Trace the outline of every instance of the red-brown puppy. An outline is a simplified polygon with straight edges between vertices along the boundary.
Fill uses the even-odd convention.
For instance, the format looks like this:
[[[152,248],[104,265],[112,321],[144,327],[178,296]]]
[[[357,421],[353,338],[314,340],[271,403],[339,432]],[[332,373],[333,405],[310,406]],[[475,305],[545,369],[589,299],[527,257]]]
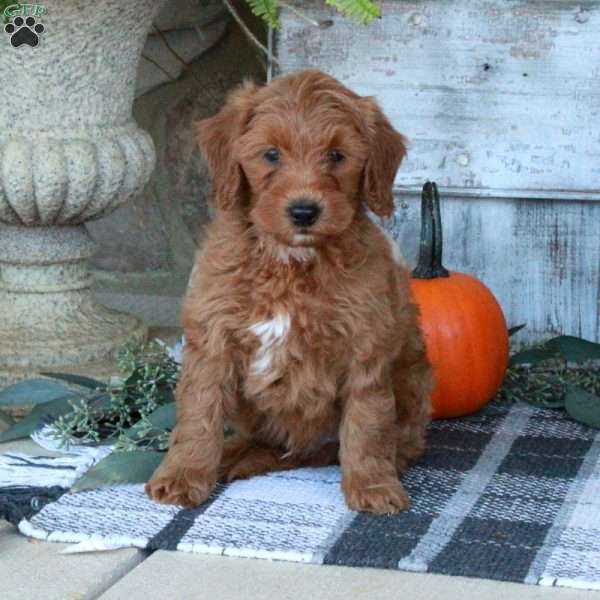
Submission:
[[[384,513],[407,509],[410,502],[397,476],[422,451],[430,410],[431,375],[415,307],[410,300],[408,271],[393,243],[367,215],[367,208],[384,217],[393,211],[392,183],[405,151],[404,138],[394,130],[373,99],[356,95],[331,77],[314,70],[281,77],[263,88],[249,83],[231,94],[220,113],[199,123],[197,136],[211,173],[217,214],[198,257],[184,304],[183,319],[186,341],[182,376],[177,389],[177,423],[168,453],[145,489],[156,501],[194,507],[206,500],[218,479],[247,478],[267,471],[341,463],[342,486],[349,508]],[[224,443],[223,426],[226,417],[238,433]]]

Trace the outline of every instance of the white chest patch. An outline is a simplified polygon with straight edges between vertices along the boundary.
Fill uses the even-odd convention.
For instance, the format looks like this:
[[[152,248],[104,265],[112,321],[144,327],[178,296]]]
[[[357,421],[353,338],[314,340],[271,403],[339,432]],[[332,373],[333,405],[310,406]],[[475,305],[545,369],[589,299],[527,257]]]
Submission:
[[[275,251],[276,258],[281,262],[288,264],[293,261],[300,262],[307,262],[315,258],[316,254],[316,250],[312,247],[291,247],[282,245],[278,245]]]
[[[387,230],[381,226],[382,225],[377,224],[380,230],[385,237],[390,247],[391,254],[394,261],[397,265],[407,268],[408,266],[400,250],[397,242],[393,238]]]
[[[257,322],[248,329],[259,338],[260,345],[253,358],[251,365],[251,372],[256,375],[265,373],[271,368],[273,361],[273,357],[276,349],[284,343],[291,327],[291,320],[289,314],[278,314],[269,320]]]

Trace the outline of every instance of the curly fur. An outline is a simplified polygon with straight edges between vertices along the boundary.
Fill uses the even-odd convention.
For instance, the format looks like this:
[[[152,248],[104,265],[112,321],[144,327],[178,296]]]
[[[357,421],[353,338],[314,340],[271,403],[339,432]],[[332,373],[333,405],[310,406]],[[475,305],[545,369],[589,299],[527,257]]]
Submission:
[[[280,78],[263,88],[249,83],[231,94],[220,113],[198,124],[198,142],[209,164],[217,213],[198,258],[182,309],[186,342],[182,376],[177,389],[177,420],[168,453],[145,489],[157,501],[194,507],[207,498],[218,479],[245,478],[272,470],[341,463],[343,493],[350,508],[381,513],[407,509],[410,503],[397,475],[423,451],[430,412],[431,377],[415,305],[411,303],[408,269],[388,238],[367,215],[366,206],[383,217],[393,211],[392,186],[397,168],[405,154],[405,140],[393,128],[372,98],[359,97],[334,79],[318,71],[307,71]],[[322,210],[314,226],[299,228],[292,223],[286,209],[299,198],[311,198]],[[223,434],[224,418],[231,423],[237,434],[225,441]],[[276,163],[267,161],[265,151],[277,147],[281,156]],[[331,149],[343,153],[343,160],[332,160]]]

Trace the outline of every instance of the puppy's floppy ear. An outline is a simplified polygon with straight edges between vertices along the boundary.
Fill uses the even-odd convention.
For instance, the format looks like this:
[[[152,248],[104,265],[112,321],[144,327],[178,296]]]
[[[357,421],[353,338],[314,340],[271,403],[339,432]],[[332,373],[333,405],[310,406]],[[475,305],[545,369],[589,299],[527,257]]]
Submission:
[[[378,105],[372,98],[367,97],[362,99],[363,105],[363,113],[366,117],[369,141],[369,154],[363,176],[363,191],[364,197],[370,209],[379,216],[386,217],[392,214],[394,206],[392,189],[397,170],[406,153],[406,139],[395,130]]]
[[[212,201],[217,208],[224,210],[230,210],[244,197],[246,183],[241,167],[237,159],[234,145],[236,140],[241,136],[250,119],[258,86],[250,82],[246,82],[238,89],[231,93],[222,109],[215,116],[196,122],[196,137],[203,155],[206,159],[213,186]]]

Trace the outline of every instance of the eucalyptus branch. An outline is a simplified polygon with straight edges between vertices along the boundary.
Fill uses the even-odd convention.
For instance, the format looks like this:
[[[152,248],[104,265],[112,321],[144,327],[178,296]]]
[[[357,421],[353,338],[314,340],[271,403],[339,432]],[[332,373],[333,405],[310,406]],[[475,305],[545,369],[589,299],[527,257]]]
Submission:
[[[117,358],[118,366],[126,378],[121,383],[100,387],[96,390],[85,393],[69,402],[71,410],[58,417],[52,425],[50,434],[62,444],[98,443],[105,441],[116,444],[116,449],[135,449],[139,447],[150,447],[164,450],[168,444],[170,414],[174,415],[174,408],[166,410],[167,417],[161,417],[157,422],[155,414],[166,406],[174,406],[174,394],[181,367],[166,351],[154,342],[143,346],[125,348]]]

